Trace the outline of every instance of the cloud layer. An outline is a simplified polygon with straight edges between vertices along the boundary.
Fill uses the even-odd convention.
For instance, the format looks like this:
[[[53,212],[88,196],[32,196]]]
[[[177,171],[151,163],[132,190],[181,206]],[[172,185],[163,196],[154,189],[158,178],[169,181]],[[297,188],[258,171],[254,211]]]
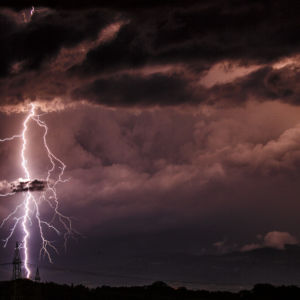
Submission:
[[[74,5],[72,10],[65,10],[65,4],[51,4],[47,7],[36,7],[31,17],[30,10],[19,4],[15,4],[21,11],[4,8],[0,11],[0,20],[3,29],[0,34],[1,52],[0,88],[2,105],[23,103],[27,100],[54,101],[61,98],[66,103],[80,100],[107,106],[173,106],[185,104],[192,105],[202,103],[241,104],[254,98],[261,101],[276,100],[297,104],[299,93],[297,86],[299,71],[298,54],[299,50],[298,33],[295,25],[298,21],[298,7],[294,1],[278,1],[273,5],[255,3],[247,4],[233,4],[229,1],[203,2],[190,1],[183,8],[180,2],[167,2],[163,4],[137,5],[135,9],[130,9],[131,5],[123,5],[119,2],[109,5],[105,3],[99,6],[92,2],[83,9],[81,5]],[[214,86],[207,86],[201,81],[212,68],[221,63],[227,64],[232,69],[240,70],[240,78],[228,76],[231,80],[224,80]],[[280,62],[289,57],[290,62],[287,66]],[[240,68],[252,70],[250,73]],[[76,9],[81,8],[80,14]],[[226,71],[222,76],[226,78]]]
[[[19,133],[30,101],[35,101],[42,119],[49,125],[48,140],[52,151],[67,164],[66,177],[69,181],[57,187],[62,212],[75,218],[75,227],[87,237],[87,243],[78,244],[72,255],[81,257],[95,257],[100,250],[111,254],[114,249],[133,254],[145,251],[170,253],[179,252],[196,255],[215,251],[214,241],[223,241],[215,245],[221,247],[244,245],[243,251],[265,246],[281,249],[287,244],[295,244],[299,238],[299,191],[300,142],[299,72],[300,68],[299,7],[296,1],[237,2],[227,1],[139,1],[89,1],[68,3],[64,1],[42,1],[33,9],[26,1],[0,2],[0,139]],[[38,126],[29,123],[26,155],[33,178],[46,178],[49,162],[42,144],[43,133]],[[20,140],[0,144],[0,186],[4,191],[14,179],[24,177],[20,163]],[[7,201],[0,199],[0,215],[5,217],[10,209],[20,203],[22,193],[18,193]],[[248,243],[258,232],[268,233],[256,242]],[[40,211],[47,220],[51,218],[46,206]],[[17,185],[16,189],[24,192],[24,187]],[[25,190],[31,187],[32,182],[25,185]]]

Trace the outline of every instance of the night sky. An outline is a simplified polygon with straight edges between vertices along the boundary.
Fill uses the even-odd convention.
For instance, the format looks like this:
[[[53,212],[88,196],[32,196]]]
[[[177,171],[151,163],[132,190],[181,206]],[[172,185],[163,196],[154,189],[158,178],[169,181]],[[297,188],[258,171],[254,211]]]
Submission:
[[[32,102],[49,128],[48,143],[52,150],[67,166],[64,176],[68,181],[57,186],[61,211],[72,218],[74,227],[79,233],[69,240],[67,251],[63,246],[63,236],[50,235],[60,253],[53,253],[53,266],[44,259],[37,261],[40,242],[33,222],[30,243],[30,262],[41,265],[40,273],[43,280],[90,285],[137,285],[163,280],[174,286],[184,285],[198,287],[246,286],[257,282],[300,283],[300,187],[299,183],[300,167],[300,6],[298,1],[231,1],[227,0],[201,1],[136,1],[60,1],[0,1],[0,139],[19,134]],[[16,140],[0,144],[0,188],[24,176],[20,163],[21,142]],[[42,143],[43,132],[31,121],[28,136],[28,163],[35,178],[43,180],[50,165]],[[0,214],[1,220],[24,199],[21,192],[13,196],[0,198]],[[14,242],[23,236],[19,228],[5,249],[0,249],[0,264],[12,261]],[[0,279],[10,279],[12,267],[2,266],[0,270]],[[10,229],[9,224],[0,229],[0,238],[4,240]],[[46,218],[51,218],[45,205],[41,213]]]

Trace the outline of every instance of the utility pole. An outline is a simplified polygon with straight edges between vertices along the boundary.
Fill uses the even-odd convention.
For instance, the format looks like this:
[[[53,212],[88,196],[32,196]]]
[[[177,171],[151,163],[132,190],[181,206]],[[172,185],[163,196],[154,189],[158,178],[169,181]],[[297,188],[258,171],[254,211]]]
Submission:
[[[16,242],[16,246],[14,252],[13,263],[12,261],[13,269],[12,280],[21,279],[22,277],[21,265],[22,265],[21,257],[19,249],[19,244],[20,243]]]
[[[33,279],[37,282],[40,282],[41,279],[39,273],[39,269],[37,265],[37,267],[35,277],[35,279]]]

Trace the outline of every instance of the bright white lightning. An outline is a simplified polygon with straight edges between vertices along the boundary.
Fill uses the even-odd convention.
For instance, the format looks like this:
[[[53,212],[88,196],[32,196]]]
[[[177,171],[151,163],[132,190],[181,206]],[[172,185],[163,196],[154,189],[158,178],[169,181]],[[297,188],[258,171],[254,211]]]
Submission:
[[[21,163],[25,176],[24,181],[30,181],[33,179],[30,172],[26,155],[27,145],[28,125],[31,120],[44,130],[43,139],[43,143],[49,159],[51,166],[47,173],[47,179],[46,177],[47,186],[38,199],[35,198],[32,191],[28,190],[24,192],[25,196],[23,202],[16,207],[0,224],[0,229],[7,221],[11,220],[14,222],[9,234],[4,241],[4,247],[6,246],[19,224],[20,224],[24,234],[22,245],[24,249],[24,266],[27,278],[30,278],[29,257],[29,248],[28,244],[30,236],[30,228],[32,225],[32,217],[36,218],[41,239],[40,258],[43,253],[52,264],[51,250],[58,252],[52,241],[47,239],[45,233],[45,228],[53,231],[60,236],[61,233],[58,228],[54,225],[57,221],[62,227],[64,232],[65,248],[68,239],[74,232],[72,225],[71,219],[63,214],[59,210],[59,203],[56,191],[57,184],[67,181],[62,179],[66,166],[60,159],[56,157],[50,149],[47,142],[48,127],[44,121],[35,112],[36,106],[32,102],[30,111],[23,123],[23,130],[21,134],[10,137],[4,139],[0,139],[0,142],[12,141],[17,138],[21,138],[22,142],[21,157]],[[53,212],[52,220],[48,221],[43,220],[40,215],[40,209],[39,204],[44,201],[47,202]],[[52,175],[56,168],[60,170],[56,179],[54,180]],[[7,193],[0,196],[14,195],[16,193]]]

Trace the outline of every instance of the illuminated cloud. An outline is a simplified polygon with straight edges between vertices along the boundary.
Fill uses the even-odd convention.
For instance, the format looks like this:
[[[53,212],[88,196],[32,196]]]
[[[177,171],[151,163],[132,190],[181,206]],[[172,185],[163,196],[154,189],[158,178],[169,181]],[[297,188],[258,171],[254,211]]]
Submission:
[[[295,245],[299,244],[299,242],[297,238],[292,235],[288,232],[272,231],[273,232],[268,232],[264,237],[260,236],[258,236],[261,241],[258,243],[247,244],[241,248],[241,251],[250,251],[256,249],[267,247],[273,248],[281,250],[285,249],[286,244],[287,245]]]

